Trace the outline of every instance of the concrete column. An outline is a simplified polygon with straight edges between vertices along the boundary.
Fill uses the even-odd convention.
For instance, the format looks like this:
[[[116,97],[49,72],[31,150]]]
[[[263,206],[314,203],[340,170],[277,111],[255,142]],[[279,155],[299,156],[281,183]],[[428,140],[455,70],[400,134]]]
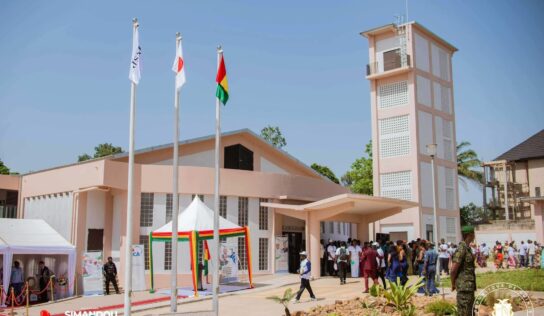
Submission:
[[[83,270],[81,258],[83,257],[83,253],[87,250],[85,242],[87,233],[86,225],[87,205],[87,192],[76,193],[77,198],[75,206],[76,210],[75,234],[74,243],[76,247],[76,273],[75,282],[77,282],[77,288],[79,293],[82,293],[83,285],[81,275],[77,275]]]
[[[112,242],[113,220],[113,195],[109,192],[105,192],[105,202],[104,211],[105,209],[104,216],[105,214],[104,221],[104,233],[103,247],[104,255],[103,253],[104,258],[111,256],[112,246]]]
[[[361,242],[368,241],[372,239],[374,239],[369,237],[369,220],[364,217],[362,215],[360,220],[357,224],[357,239],[361,241]]]
[[[537,241],[541,242],[544,241],[544,216],[543,218],[544,212],[544,201],[536,201],[533,208],[534,208],[535,231]]]
[[[322,256],[320,248],[320,222],[318,218],[314,215],[310,214],[307,219],[309,219],[306,224],[306,230],[309,231],[309,246],[309,250],[308,254],[312,265],[312,269],[311,273],[312,277],[316,278],[320,278],[321,264],[321,256]]]

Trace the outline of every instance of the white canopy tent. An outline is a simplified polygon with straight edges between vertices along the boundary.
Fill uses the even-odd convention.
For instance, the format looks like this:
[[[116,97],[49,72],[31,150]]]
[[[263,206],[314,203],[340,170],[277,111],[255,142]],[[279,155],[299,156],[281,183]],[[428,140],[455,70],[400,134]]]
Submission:
[[[73,289],[75,270],[76,251],[75,247],[66,240],[48,224],[44,220],[38,219],[14,219],[0,218],[0,254],[3,255],[3,285],[6,290],[9,286],[13,256],[16,255],[40,255],[44,256],[51,255],[66,255],[68,260],[67,271],[69,290],[69,296],[73,295]]]
[[[196,195],[191,204],[180,213],[178,217],[178,241],[189,241],[191,259],[192,273],[192,278],[195,295],[197,295],[197,247],[198,242],[205,240],[213,240],[213,225],[214,211],[208,207]],[[246,257],[248,268],[248,274],[250,287],[253,287],[252,280],[251,254],[249,230],[248,226],[242,227],[231,222],[220,216],[219,221],[219,237],[245,237]],[[150,233],[149,240],[149,257],[151,273],[151,291],[154,292],[154,276],[152,242],[169,242],[172,238],[172,220],[160,228]],[[213,245],[215,248],[219,245]]]

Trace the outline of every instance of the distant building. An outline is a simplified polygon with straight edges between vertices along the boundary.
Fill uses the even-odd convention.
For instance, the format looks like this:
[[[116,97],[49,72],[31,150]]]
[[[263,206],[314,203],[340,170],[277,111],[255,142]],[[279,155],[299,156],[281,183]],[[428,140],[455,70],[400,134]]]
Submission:
[[[483,192],[483,202],[489,223],[478,225],[476,232],[478,241],[482,242],[493,243],[498,240],[502,242],[507,241],[536,240],[540,242],[544,241],[543,217],[544,201],[544,130],[542,130],[489,162],[484,163],[485,186]]]
[[[0,218],[16,218],[17,216],[18,201],[19,195],[20,177],[17,175],[0,175]]]
[[[417,22],[384,25],[361,33],[369,41],[369,63],[366,70],[366,77],[370,82],[374,183],[374,195],[418,202],[419,206],[370,224],[374,233],[388,233],[391,239],[412,240],[418,237],[433,241],[433,228],[435,224],[433,213],[433,195],[431,159],[427,152],[427,145],[436,143],[435,173],[438,222],[438,236],[452,242],[460,241],[460,227],[456,149],[455,110],[453,98],[452,56],[458,49]]]

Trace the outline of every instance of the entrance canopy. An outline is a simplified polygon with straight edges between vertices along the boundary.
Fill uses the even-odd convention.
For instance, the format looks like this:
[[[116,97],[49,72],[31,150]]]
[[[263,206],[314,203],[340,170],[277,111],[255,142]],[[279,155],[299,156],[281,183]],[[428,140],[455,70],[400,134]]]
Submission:
[[[308,213],[316,215],[321,220],[334,220],[333,217],[341,215],[363,215],[371,217],[378,217],[377,219],[390,216],[400,212],[405,209],[418,206],[418,203],[414,202],[396,199],[364,195],[360,194],[346,193],[306,204],[298,205],[275,203],[261,203],[262,206],[274,208],[280,213],[284,210],[288,211],[290,216],[296,214],[305,216]]]
[[[13,255],[38,255],[42,256],[53,255],[66,255],[68,258],[68,274],[69,294],[73,295],[73,289],[75,270],[76,251],[75,247],[66,240],[48,224],[44,220],[38,219],[14,219],[0,218],[0,252],[3,256],[3,285],[6,290],[9,286],[12,264]]]

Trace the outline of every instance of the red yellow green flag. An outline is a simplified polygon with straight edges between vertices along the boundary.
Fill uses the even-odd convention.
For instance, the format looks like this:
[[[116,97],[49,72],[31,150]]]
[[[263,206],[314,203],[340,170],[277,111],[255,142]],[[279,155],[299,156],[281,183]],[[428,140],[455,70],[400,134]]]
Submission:
[[[220,100],[225,106],[229,98],[228,85],[226,74],[226,70],[223,55],[221,54],[218,70],[216,78],[217,86],[216,93],[216,97]]]

